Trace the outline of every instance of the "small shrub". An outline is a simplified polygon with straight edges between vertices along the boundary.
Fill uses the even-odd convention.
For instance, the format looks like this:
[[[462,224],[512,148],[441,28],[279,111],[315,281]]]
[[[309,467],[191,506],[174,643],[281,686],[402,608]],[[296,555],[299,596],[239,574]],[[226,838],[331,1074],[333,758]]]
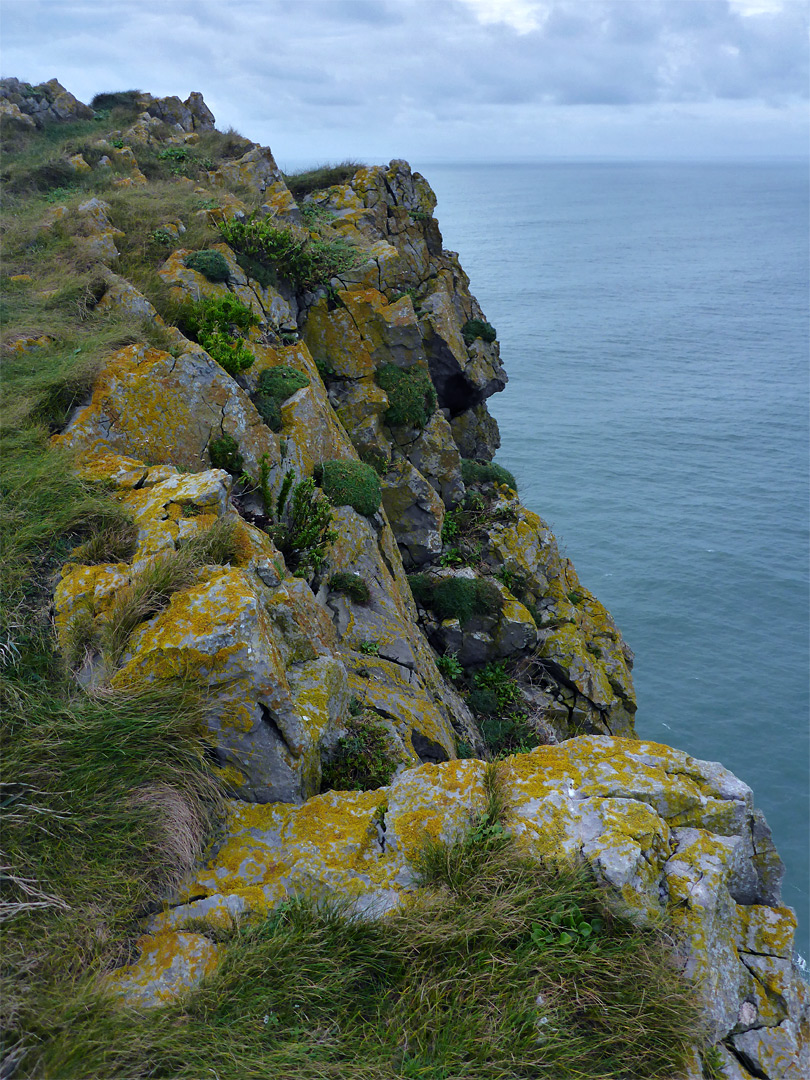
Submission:
[[[230,270],[227,261],[222,253],[214,250],[205,249],[193,253],[185,258],[184,262],[185,266],[202,274],[212,283],[230,281]]]
[[[430,608],[430,602],[433,586],[433,580],[427,573],[418,573],[407,576],[408,583],[415,601],[420,606],[426,608]]]
[[[386,414],[386,422],[392,426],[405,426],[423,429],[436,409],[437,403],[437,395],[427,370],[418,366],[402,369],[392,364],[385,364],[376,371],[376,381],[388,396],[389,405]]]
[[[232,436],[225,434],[219,438],[209,441],[208,451],[212,467],[223,469],[235,476],[241,475],[244,467],[244,460],[239,450],[237,442]]]
[[[473,319],[466,322],[462,328],[462,333],[465,343],[469,346],[475,340],[479,338],[487,343],[491,343],[495,341],[497,336],[495,329],[488,322],[478,319]]]
[[[348,725],[347,734],[339,739],[329,758],[323,766],[321,790],[370,790],[385,786],[389,783],[399,763],[389,751],[389,735],[385,727],[369,710],[359,716],[353,716]]]
[[[280,366],[262,371],[258,380],[256,392],[253,397],[254,403],[263,420],[271,430],[278,432],[282,430],[281,404],[300,389],[309,385],[309,378],[296,369],[288,366]]]
[[[576,606],[577,605],[581,604],[584,598],[582,594],[575,590],[571,590],[566,594],[569,601]]]
[[[442,675],[451,680],[455,681],[463,676],[464,670],[462,666],[455,655],[448,654],[437,658],[436,663],[438,669]]]
[[[331,590],[348,596],[356,603],[364,605],[370,601],[370,591],[368,586],[360,575],[344,571],[340,571],[332,575],[328,583]]]
[[[371,466],[358,461],[330,460],[322,463],[316,470],[316,477],[333,505],[337,506],[350,505],[359,513],[369,517],[380,509],[382,495],[379,476]]]
[[[286,475],[276,503],[277,523],[266,530],[283,555],[288,566],[296,576],[306,576],[310,572],[317,572],[325,561],[327,548],[337,537],[337,532],[330,528],[333,520],[332,506],[328,498],[316,488],[314,479],[310,477],[293,486],[294,473],[291,469]],[[272,503],[268,504],[266,481],[262,485],[267,511],[271,511]]]
[[[355,267],[362,259],[361,251],[343,238],[328,240],[303,235],[288,228],[280,228],[269,220],[252,217],[244,222],[234,219],[220,223],[219,228],[225,242],[241,256],[249,258],[291,282],[296,289],[311,289]]]
[[[492,482],[506,485],[517,492],[517,485],[514,475],[503,467],[492,462],[484,463],[462,458],[461,468],[462,476],[465,485],[477,485]]]

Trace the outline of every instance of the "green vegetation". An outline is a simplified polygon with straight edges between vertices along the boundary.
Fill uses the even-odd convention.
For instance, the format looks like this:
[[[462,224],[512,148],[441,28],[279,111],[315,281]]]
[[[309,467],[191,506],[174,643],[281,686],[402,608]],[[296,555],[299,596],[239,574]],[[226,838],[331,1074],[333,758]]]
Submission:
[[[252,217],[246,221],[231,220],[220,223],[220,231],[225,242],[237,252],[239,257],[248,259],[264,268],[266,284],[276,284],[279,278],[290,282],[296,290],[311,289],[357,266],[363,257],[359,249],[343,238],[324,239],[304,232],[275,225],[269,220]]]
[[[359,650],[361,654],[379,656],[380,648],[379,642],[374,640],[364,640],[359,643]]]
[[[348,182],[363,165],[355,161],[346,160],[335,165],[325,165],[291,174],[284,174],[285,184],[298,202],[306,195]]]
[[[470,579],[462,577],[434,578],[424,573],[407,576],[415,600],[420,606],[431,609],[439,619],[458,619],[463,626],[475,616],[497,616],[502,609],[503,599],[497,587],[492,582],[485,579]]]
[[[447,654],[436,659],[436,666],[443,676],[453,681],[460,679],[465,671],[455,655],[451,654]]]
[[[437,403],[437,395],[427,370],[417,366],[403,369],[391,364],[384,364],[376,371],[376,381],[388,396],[389,405],[386,414],[386,422],[392,426],[405,426],[423,429],[436,409]]]
[[[514,506],[504,504],[480,492],[469,491],[460,505],[445,515],[441,536],[444,547],[440,562],[444,566],[479,566],[492,526],[503,523],[513,523],[517,517]]]
[[[329,460],[321,463],[315,470],[316,479],[321,485],[325,494],[335,506],[350,505],[359,513],[369,517],[380,509],[382,495],[379,477],[376,471],[369,465],[362,462],[346,460]]]
[[[461,459],[462,479],[466,485],[479,485],[491,482],[499,484],[504,484],[517,492],[517,485],[514,475],[503,467],[493,462],[479,462],[468,459]]]
[[[472,344],[474,340],[481,338],[485,343],[491,343],[495,341],[497,336],[495,329],[488,322],[478,319],[473,319],[466,322],[462,328],[462,334],[465,342],[468,346]]]
[[[537,735],[528,722],[523,696],[519,686],[507,670],[505,663],[492,662],[475,674],[467,698],[468,705],[479,717],[485,742],[490,753],[496,757],[529,751],[539,744]]]
[[[415,865],[424,891],[407,906],[376,920],[356,919],[350,906],[301,899],[285,902],[267,918],[219,934],[224,961],[185,1001],[156,1010],[136,1011],[94,998],[85,983],[76,987],[72,1000],[53,1010],[37,1074],[67,1080],[119,1076],[151,1076],[187,1080],[208,1075],[229,1080],[255,1075],[312,1080],[418,1080],[630,1080],[667,1080],[685,1074],[689,1051],[701,1024],[693,994],[674,969],[663,933],[620,921],[606,907],[601,889],[584,869],[525,856],[508,834],[508,809],[493,773],[488,773],[486,806],[467,831],[450,843],[427,842]],[[578,917],[594,929],[561,942],[560,925]]]
[[[331,576],[328,583],[330,590],[346,595],[357,604],[366,605],[370,599],[370,591],[368,586],[360,575],[340,570]]]
[[[386,785],[390,782],[399,762],[392,754],[389,748],[390,735],[374,711],[366,710],[359,715],[351,717],[347,725],[347,732],[337,742],[323,766],[321,790],[372,790]]]
[[[288,567],[297,576],[304,577],[319,570],[325,560],[328,547],[337,537],[337,532],[331,528],[333,520],[332,505],[327,497],[316,488],[314,479],[310,477],[294,485],[294,471],[290,470],[286,473],[276,504],[276,523],[267,528],[267,532],[284,557]],[[265,494],[265,502],[268,513],[272,512],[272,505]],[[262,486],[266,490],[266,481]]]
[[[277,432],[282,431],[281,404],[300,389],[309,385],[309,378],[297,369],[287,366],[281,366],[263,370],[259,376],[253,400],[256,407],[263,420],[272,431]]]
[[[235,375],[253,364],[255,358],[246,346],[243,338],[253,326],[258,326],[259,319],[252,310],[231,293],[204,298],[189,305],[184,314],[187,327],[210,356],[230,374]]]
[[[208,443],[208,452],[212,467],[222,469],[235,476],[241,476],[244,466],[244,461],[236,441],[231,435],[225,434],[213,440]]]
[[[193,253],[185,258],[184,262],[185,266],[202,274],[211,282],[216,283],[230,281],[230,270],[227,261],[222,253],[216,250],[204,249]]]

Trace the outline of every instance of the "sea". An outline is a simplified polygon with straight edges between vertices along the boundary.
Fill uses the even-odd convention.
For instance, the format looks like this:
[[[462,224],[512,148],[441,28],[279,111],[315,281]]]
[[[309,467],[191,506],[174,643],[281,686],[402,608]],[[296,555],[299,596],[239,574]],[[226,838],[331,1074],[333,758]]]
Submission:
[[[635,656],[638,735],[723,764],[752,787],[787,869],[782,896],[800,917],[797,952],[810,957],[808,822],[810,811],[810,659],[808,371],[808,172],[807,163],[556,163],[512,165],[417,165],[435,190],[445,247],[457,251],[488,321],[496,327],[510,384],[487,403],[500,425],[502,445],[496,459],[516,474],[523,502],[548,521],[583,582],[610,610]]]

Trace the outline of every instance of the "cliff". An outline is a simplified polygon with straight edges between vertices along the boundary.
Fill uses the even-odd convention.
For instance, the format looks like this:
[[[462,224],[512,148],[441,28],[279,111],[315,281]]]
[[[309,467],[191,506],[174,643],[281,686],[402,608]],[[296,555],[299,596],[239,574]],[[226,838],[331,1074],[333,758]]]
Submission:
[[[285,178],[269,149],[217,129],[201,96],[159,99],[132,91],[80,104],[54,80],[40,87],[4,80],[0,114],[10,153],[5,180],[14,204],[4,283],[8,294],[7,371],[23,405],[12,411],[19,447],[36,432],[47,464],[13,484],[21,508],[52,471],[64,468],[73,501],[24,568],[36,596],[12,604],[36,622],[52,592],[57,651],[37,678],[74,703],[136,702],[146,688],[188,687],[205,778],[203,825],[187,825],[195,802],[172,775],[149,781],[165,794],[149,827],[194,834],[146,902],[132,903],[115,934],[127,947],[93,953],[94,979],[140,1009],[193,1001],[232,961],[234,932],[274,922],[295,897],[338,897],[354,921],[376,926],[423,901],[425,845],[453,850],[476,824],[484,850],[506,842],[537,864],[586,866],[606,919],[667,940],[669,960],[698,1004],[699,1020],[668,1062],[613,1070],[541,1072],[545,1042],[536,1025],[566,1028],[537,992],[530,1024],[538,1060],[508,1074],[483,1063],[464,1071],[400,1071],[406,1076],[660,1075],[797,1078],[808,1074],[808,993],[792,962],[793,914],[780,901],[781,865],[749,788],[719,766],[635,737],[632,655],[607,611],[581,582],[544,521],[520,502],[513,476],[492,461],[500,438],[485,401],[507,384],[496,335],[474,297],[457,255],[443,249],[432,190],[403,160],[374,168],[350,164]],[[11,875],[13,915],[34,933],[38,911],[80,902],[44,888],[47,872],[20,855]],[[6,1071],[68,1075],[65,1057],[34,1054],[19,1003]],[[135,769],[126,800],[139,790],[137,752],[116,762],[118,731],[113,723],[94,750],[104,777]],[[5,649],[18,725],[30,704],[19,686],[27,645],[12,619]],[[484,812],[494,784],[502,801],[499,820]],[[283,1075],[360,1076],[336,1069]]]

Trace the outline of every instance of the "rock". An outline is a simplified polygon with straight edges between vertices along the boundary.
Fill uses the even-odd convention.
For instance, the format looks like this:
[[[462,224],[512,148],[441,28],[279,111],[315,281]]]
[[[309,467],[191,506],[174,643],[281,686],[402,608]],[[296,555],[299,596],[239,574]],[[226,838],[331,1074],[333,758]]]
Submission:
[[[497,423],[487,410],[485,405],[481,403],[466,410],[451,419],[451,428],[454,440],[461,456],[472,460],[491,461],[500,445],[500,436]]]
[[[23,130],[36,128],[36,124],[32,117],[22,112],[18,104],[4,98],[0,98],[0,123],[5,128],[15,128]]]
[[[443,413],[436,411],[426,426],[411,443],[399,443],[399,448],[407,457],[410,462],[431,484],[440,496],[446,507],[450,508],[460,502],[466,491],[461,475],[461,457],[455,445],[450,427]]]
[[[142,954],[137,962],[117,970],[104,978],[105,987],[124,997],[129,1005],[141,1008],[161,1006],[180,998],[216,969],[220,953],[219,947],[203,935],[196,933],[164,931],[141,936],[136,942]]]
[[[40,128],[46,123],[57,121],[70,121],[82,119],[93,119],[94,111],[79,101],[62,86],[55,78],[34,87],[15,78],[5,78],[0,81],[0,114],[19,127],[28,127],[32,124]],[[28,119],[30,123],[20,119],[20,113]]]
[[[413,466],[402,460],[393,463],[383,479],[383,505],[398,545],[411,565],[418,566],[436,557],[442,550],[441,532],[444,516],[444,506],[432,487]]]

